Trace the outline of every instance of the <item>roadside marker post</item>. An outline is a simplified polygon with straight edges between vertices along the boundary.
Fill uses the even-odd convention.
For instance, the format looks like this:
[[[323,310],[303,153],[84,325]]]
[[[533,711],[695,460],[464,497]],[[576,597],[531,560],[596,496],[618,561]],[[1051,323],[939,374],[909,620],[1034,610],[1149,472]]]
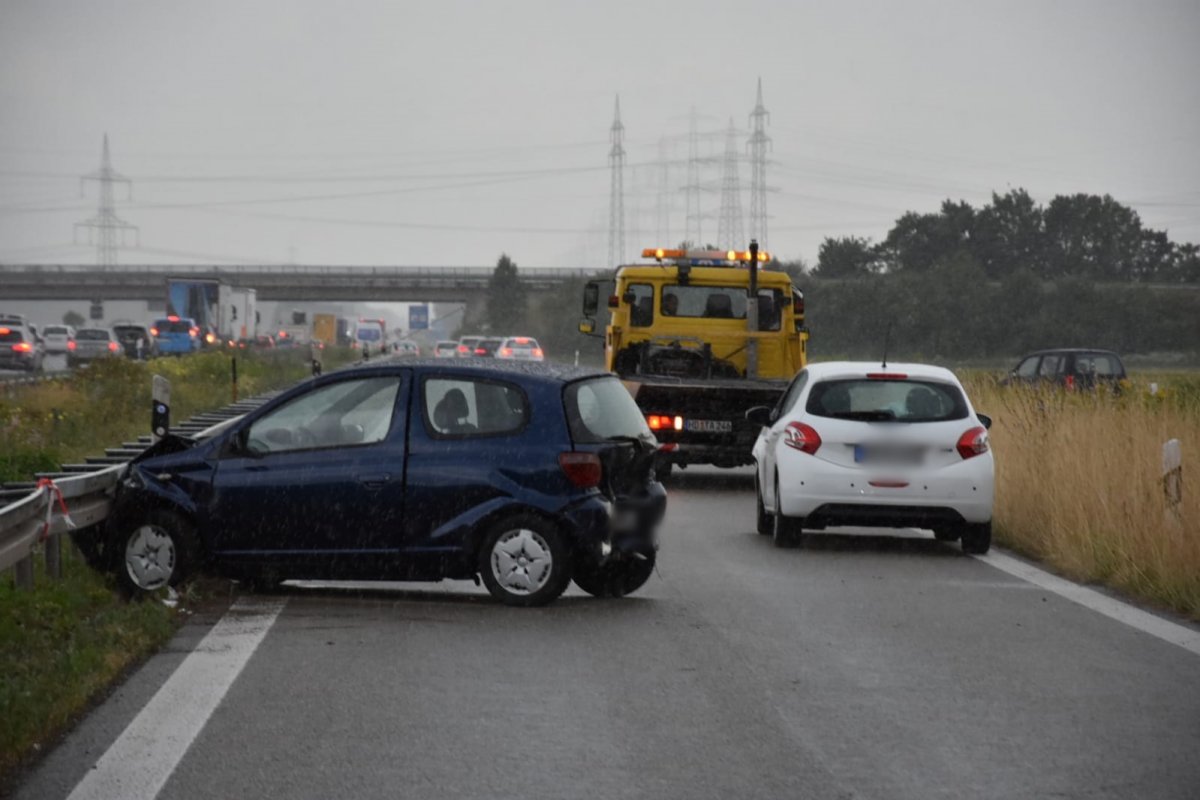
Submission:
[[[231,356],[231,389],[232,403],[236,404],[238,401],[238,381],[237,360],[236,356]]]
[[[1182,459],[1181,442],[1177,439],[1172,439],[1164,443],[1162,452],[1163,490],[1167,511],[1177,515],[1182,501]]]
[[[154,374],[152,382],[152,410],[151,423],[152,441],[157,442],[167,434],[170,424],[170,383],[166,378]]]

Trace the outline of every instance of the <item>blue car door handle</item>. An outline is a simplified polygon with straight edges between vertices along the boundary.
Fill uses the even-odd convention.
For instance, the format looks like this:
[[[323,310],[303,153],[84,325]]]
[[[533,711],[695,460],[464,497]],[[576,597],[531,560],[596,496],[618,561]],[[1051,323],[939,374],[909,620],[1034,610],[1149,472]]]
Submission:
[[[378,473],[376,474],[368,474],[358,476],[358,481],[366,487],[372,489],[378,489],[383,487],[390,480],[391,476],[389,473]]]

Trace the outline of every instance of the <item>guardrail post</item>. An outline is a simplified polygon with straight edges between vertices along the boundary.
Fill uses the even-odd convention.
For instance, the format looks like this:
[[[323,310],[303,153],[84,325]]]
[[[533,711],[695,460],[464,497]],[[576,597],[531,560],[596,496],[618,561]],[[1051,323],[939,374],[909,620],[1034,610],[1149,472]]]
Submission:
[[[309,347],[310,351],[310,358],[311,372],[314,377],[322,375],[323,369],[323,348],[319,347],[314,343],[310,343]]]
[[[14,566],[14,576],[15,584],[18,589],[22,589],[29,590],[34,588],[34,563],[33,556],[30,555],[17,562]]]
[[[236,356],[231,356],[231,388],[232,402],[236,404],[238,401],[238,381],[237,360]]]
[[[166,378],[154,374],[152,384],[152,412],[151,423],[152,439],[156,442],[167,434],[170,424],[170,383]]]
[[[56,580],[62,578],[62,545],[61,534],[56,533],[52,533],[45,542],[45,564],[47,575],[51,578]]]

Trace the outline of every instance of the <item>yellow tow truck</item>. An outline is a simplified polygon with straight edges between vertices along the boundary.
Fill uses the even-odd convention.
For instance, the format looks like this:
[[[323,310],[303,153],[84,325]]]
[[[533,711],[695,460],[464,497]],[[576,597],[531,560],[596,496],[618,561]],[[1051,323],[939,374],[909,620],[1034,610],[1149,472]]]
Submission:
[[[772,258],[752,241],[748,251],[647,248],[642,255],[654,262],[617,266],[606,306],[611,318],[604,332],[606,367],[622,378],[660,442],[659,475],[668,474],[674,465],[707,464],[728,468],[752,462],[751,450],[759,429],[744,418],[744,412],[753,406],[774,405],[792,377],[806,364],[808,332],[804,324],[804,298],[786,273],[765,268]],[[603,282],[591,281],[584,289],[582,332],[594,335]]]

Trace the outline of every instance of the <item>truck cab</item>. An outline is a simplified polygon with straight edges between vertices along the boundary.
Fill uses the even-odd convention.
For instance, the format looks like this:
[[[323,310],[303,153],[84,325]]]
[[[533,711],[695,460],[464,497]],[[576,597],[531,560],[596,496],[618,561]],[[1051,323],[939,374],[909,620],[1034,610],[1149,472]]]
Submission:
[[[806,364],[808,332],[804,325],[804,298],[786,273],[765,268],[771,257],[753,246],[750,251],[727,251],[650,249],[642,253],[655,263],[618,266],[606,301],[610,319],[604,333],[606,367],[620,375],[661,442],[660,473],[674,466],[701,462],[731,467],[752,462],[750,450],[758,430],[744,419],[744,410],[755,405],[773,405],[793,375]],[[597,280],[585,287],[583,332],[594,334],[602,286]]]

